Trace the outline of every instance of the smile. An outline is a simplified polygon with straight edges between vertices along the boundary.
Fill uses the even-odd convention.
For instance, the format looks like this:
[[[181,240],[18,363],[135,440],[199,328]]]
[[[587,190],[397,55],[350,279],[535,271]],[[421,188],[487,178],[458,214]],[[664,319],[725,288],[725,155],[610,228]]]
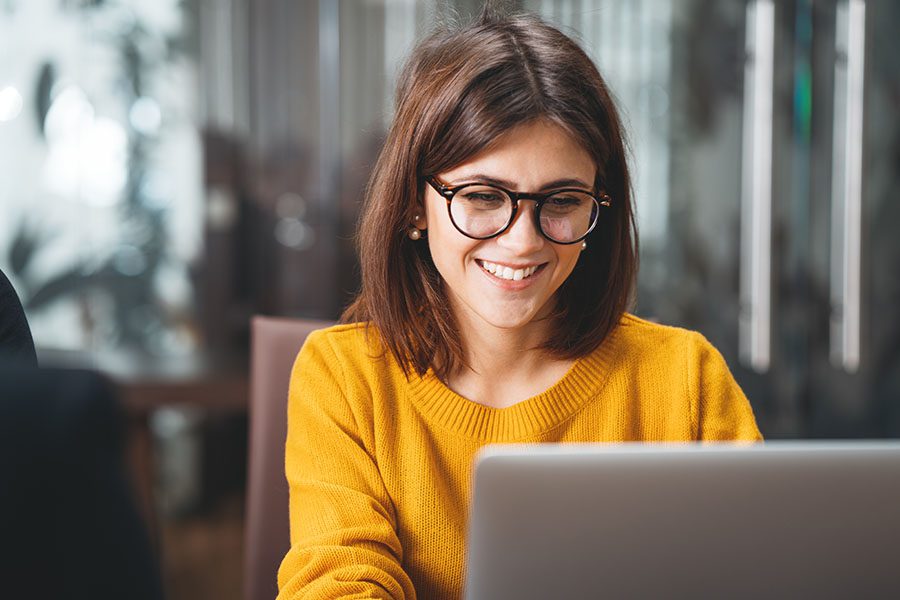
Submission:
[[[510,267],[478,259],[476,261],[482,269],[496,277],[501,279],[513,281],[519,281],[528,278],[545,265],[534,265],[522,268],[514,269]]]

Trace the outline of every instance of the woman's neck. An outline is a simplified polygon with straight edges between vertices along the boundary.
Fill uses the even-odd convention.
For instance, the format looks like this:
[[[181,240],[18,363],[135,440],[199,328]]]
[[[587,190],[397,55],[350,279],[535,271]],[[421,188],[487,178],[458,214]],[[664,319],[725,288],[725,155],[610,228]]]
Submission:
[[[487,324],[461,323],[460,332],[468,366],[462,366],[448,376],[447,385],[461,396],[478,403],[499,408],[510,406],[541,393],[556,383],[572,365],[573,361],[556,359],[540,348],[549,335],[551,319],[540,319],[515,330],[495,328]]]

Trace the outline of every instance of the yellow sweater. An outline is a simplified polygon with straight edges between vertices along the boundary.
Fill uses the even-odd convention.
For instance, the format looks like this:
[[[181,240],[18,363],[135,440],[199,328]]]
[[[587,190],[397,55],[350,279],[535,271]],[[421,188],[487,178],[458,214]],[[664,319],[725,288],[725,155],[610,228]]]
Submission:
[[[311,334],[299,355],[291,377],[285,471],[290,485],[291,548],[279,568],[279,599],[388,598],[458,599],[462,591],[466,525],[473,459],[477,450],[487,443],[622,441],[761,440],[750,406],[720,354],[699,333],[653,324],[627,314],[598,350],[576,362],[564,377],[544,393],[504,409],[489,408],[459,396],[442,384],[430,370],[422,379],[413,374],[408,382],[395,360],[368,347],[362,325],[341,325]]]

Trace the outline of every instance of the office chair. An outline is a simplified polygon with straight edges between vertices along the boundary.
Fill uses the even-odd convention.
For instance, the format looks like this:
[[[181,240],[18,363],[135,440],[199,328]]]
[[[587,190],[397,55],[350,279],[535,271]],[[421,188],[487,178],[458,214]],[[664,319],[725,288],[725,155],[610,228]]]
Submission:
[[[333,324],[325,321],[301,320],[257,316],[252,319],[250,406],[249,459],[245,531],[244,600],[271,600],[277,596],[277,569],[290,546],[289,535],[289,495],[284,466],[289,378],[295,358],[309,333]]]

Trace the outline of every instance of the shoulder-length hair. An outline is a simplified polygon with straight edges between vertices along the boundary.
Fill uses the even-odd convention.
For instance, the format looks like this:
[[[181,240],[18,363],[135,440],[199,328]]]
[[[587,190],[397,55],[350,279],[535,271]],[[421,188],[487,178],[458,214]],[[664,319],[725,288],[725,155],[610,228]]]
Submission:
[[[408,375],[411,369],[421,376],[431,367],[441,379],[465,364],[465,355],[443,281],[435,267],[426,242],[411,240],[407,235],[414,213],[423,211],[424,177],[448,171],[490,147],[505,131],[544,118],[564,128],[594,159],[597,169],[595,188],[610,195],[612,205],[603,211],[572,273],[557,291],[552,334],[540,347],[556,358],[575,359],[593,352],[616,326],[631,300],[637,272],[637,236],[622,125],[608,88],[592,61],[572,39],[534,15],[500,16],[487,10],[476,24],[432,34],[416,47],[401,73],[396,94],[395,117],[368,184],[358,235],[362,282],[361,292],[341,317],[344,322],[364,321],[375,327],[386,349],[391,352]]]

